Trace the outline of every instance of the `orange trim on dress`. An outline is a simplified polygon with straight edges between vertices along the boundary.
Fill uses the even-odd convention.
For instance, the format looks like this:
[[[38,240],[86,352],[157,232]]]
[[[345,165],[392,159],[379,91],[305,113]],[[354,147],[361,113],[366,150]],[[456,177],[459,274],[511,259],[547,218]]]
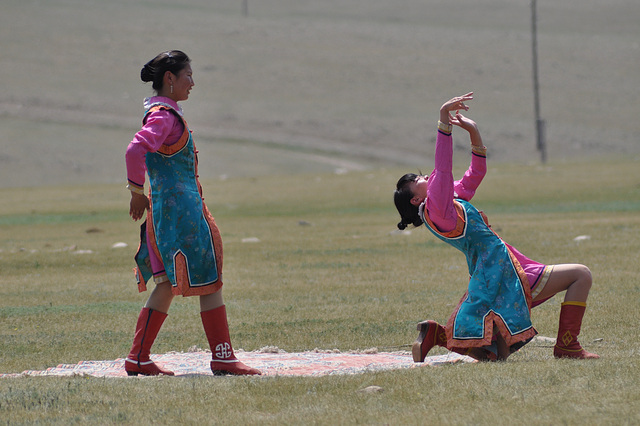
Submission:
[[[537,332],[533,326],[517,334],[512,335],[502,318],[493,311],[491,311],[484,317],[483,332],[484,337],[479,339],[456,339],[453,337],[454,323],[458,312],[462,304],[468,296],[468,292],[465,292],[453,313],[449,318],[445,328],[447,336],[447,349],[451,350],[458,349],[480,348],[491,345],[493,336],[493,330],[494,326],[498,328],[498,332],[503,338],[509,347],[520,342],[526,342],[535,336]]]
[[[152,208],[153,204],[151,192],[151,187],[149,190],[149,204],[150,208],[147,211],[147,232],[148,244],[155,254],[157,259],[162,260],[162,257],[159,250],[157,246],[154,224],[153,219],[153,213]]]
[[[162,105],[158,105],[149,109],[142,123],[146,123],[147,118],[151,113],[156,112],[161,110],[168,111],[172,112],[182,123],[184,128],[183,133],[177,142],[171,145],[167,145],[163,144],[158,150],[157,152],[165,156],[171,156],[175,154],[184,148],[188,142],[190,134],[187,124],[185,119],[178,114],[178,112],[171,108]]]
[[[176,278],[176,282],[172,289],[173,295],[181,295],[185,297],[190,296],[200,296],[215,293],[220,290],[223,284],[222,277],[223,255],[222,239],[218,228],[213,217],[203,202],[203,214],[209,226],[214,247],[214,251],[216,259],[216,265],[218,272],[218,280],[212,283],[205,285],[191,288],[188,271],[188,267],[185,256],[181,253],[177,254],[175,257],[174,269]]]
[[[440,235],[446,238],[457,238],[464,234],[465,229],[466,225],[465,220],[465,214],[464,207],[458,202],[454,200],[454,205],[456,209],[457,217],[457,221],[456,226],[453,230],[445,232],[440,231],[436,225],[432,221],[429,217],[427,211],[425,211],[423,216],[429,227],[435,231]]]
[[[140,293],[143,292],[147,291],[146,281],[145,281],[141,271],[139,267],[137,266],[133,268],[135,278],[136,278],[138,290]]]

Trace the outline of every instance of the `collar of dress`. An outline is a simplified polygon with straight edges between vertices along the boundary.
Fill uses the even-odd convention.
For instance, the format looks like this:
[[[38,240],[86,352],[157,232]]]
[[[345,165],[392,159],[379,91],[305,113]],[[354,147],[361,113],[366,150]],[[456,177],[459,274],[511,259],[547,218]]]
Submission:
[[[158,106],[159,105],[163,106],[168,107],[176,111],[181,116],[183,116],[183,111],[181,107],[176,102],[169,98],[160,96],[155,96],[153,97],[149,97],[144,99],[144,106],[145,110],[147,110],[154,106]]]

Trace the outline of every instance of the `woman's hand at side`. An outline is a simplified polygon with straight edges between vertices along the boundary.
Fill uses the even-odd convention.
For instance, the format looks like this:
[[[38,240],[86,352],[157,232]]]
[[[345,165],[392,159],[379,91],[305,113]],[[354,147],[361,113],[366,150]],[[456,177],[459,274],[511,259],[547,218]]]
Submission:
[[[145,210],[149,208],[149,200],[147,196],[143,194],[139,194],[134,192],[131,192],[130,210],[129,213],[133,220],[136,221],[140,219],[144,216]]]

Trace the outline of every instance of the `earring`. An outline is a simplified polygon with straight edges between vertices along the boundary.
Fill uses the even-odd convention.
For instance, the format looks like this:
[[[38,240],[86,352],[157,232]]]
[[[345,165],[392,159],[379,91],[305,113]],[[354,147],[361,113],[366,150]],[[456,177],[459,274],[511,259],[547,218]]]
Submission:
[[[173,94],[173,85],[171,85],[170,88],[170,93]]]

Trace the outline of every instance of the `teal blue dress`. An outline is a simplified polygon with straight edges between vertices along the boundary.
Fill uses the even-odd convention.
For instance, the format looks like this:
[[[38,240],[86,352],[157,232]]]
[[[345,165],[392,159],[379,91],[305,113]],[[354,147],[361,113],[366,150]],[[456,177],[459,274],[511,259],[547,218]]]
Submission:
[[[527,277],[518,261],[509,248],[490,227],[483,213],[478,211],[470,202],[460,199],[454,201],[458,216],[456,228],[449,232],[441,233],[421,208],[421,218],[429,230],[438,238],[459,250],[465,255],[470,278],[467,290],[447,323],[447,346],[450,350],[457,349],[462,350],[477,347],[489,348],[495,345],[494,329],[503,337],[512,352],[516,351],[537,334],[530,320],[531,294]]]
[[[192,136],[183,117],[168,105],[151,105],[146,116],[157,108],[172,111],[184,123],[184,133],[177,143],[170,145],[164,145],[156,152],[147,152],[146,157],[146,164],[150,185],[150,208],[145,226],[147,232],[141,232],[141,238],[149,237],[148,245],[142,242],[136,259],[140,273],[147,280],[150,274],[149,251],[153,251],[163,264],[174,294],[186,296],[210,294],[218,290],[222,285],[222,243],[219,231],[212,216],[204,203],[202,196],[202,189],[198,179],[196,150]]]

